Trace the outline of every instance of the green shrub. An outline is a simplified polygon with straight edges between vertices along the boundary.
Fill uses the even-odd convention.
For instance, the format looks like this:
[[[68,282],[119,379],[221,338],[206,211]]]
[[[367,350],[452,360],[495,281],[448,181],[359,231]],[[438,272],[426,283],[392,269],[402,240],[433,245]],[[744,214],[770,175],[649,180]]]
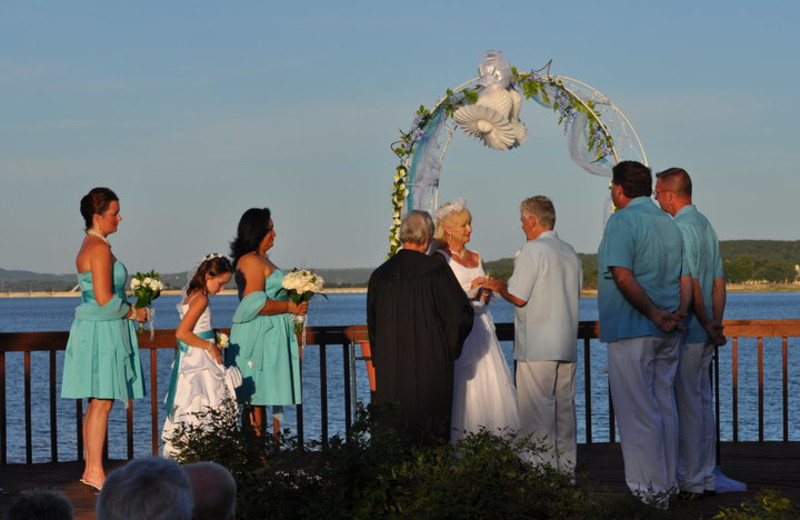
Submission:
[[[206,427],[183,426],[176,433],[172,443],[181,450],[180,463],[210,460],[224,465],[233,473],[238,485],[237,518],[241,520],[281,519],[431,520],[448,519],[659,520],[675,519],[696,520],[680,507],[664,512],[646,506],[629,494],[621,496],[610,493],[579,474],[580,487],[573,486],[571,475],[560,472],[546,465],[535,465],[521,460],[519,454],[529,455],[534,460],[544,449],[534,441],[511,434],[500,437],[485,431],[469,435],[456,445],[416,446],[386,424],[395,410],[371,406],[360,409],[348,439],[336,435],[325,442],[317,441],[301,444],[286,431],[276,437],[267,436],[256,441],[248,439],[239,424],[238,410],[234,407],[203,414]],[[800,517],[796,508],[777,495],[766,494],[752,505],[743,504],[741,510],[723,510],[716,518],[724,520],[780,520]]]
[[[782,497],[778,491],[772,490],[768,490],[759,493],[751,499],[743,503],[737,508],[723,508],[718,514],[714,516],[714,520],[794,520],[800,517],[800,508],[791,503],[789,499]]]

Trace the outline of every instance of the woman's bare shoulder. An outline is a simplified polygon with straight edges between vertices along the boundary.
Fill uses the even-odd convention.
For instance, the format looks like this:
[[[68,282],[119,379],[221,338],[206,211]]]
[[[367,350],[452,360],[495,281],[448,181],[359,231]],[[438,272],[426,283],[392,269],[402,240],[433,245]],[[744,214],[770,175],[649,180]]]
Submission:
[[[79,272],[86,272],[92,270],[92,266],[109,264],[113,263],[113,256],[109,245],[93,237],[87,236],[83,241],[80,249],[76,257],[76,267]]]
[[[262,256],[254,254],[248,254],[241,257],[237,263],[237,270],[240,270],[244,272],[259,271],[263,270],[266,265],[266,260]]]

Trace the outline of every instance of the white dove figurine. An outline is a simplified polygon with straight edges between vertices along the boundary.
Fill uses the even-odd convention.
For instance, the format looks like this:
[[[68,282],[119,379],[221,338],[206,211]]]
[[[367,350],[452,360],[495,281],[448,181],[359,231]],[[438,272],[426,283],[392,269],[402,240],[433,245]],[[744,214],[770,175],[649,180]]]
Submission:
[[[480,81],[485,86],[479,94],[477,102],[473,105],[464,106],[455,111],[454,118],[459,125],[467,134],[482,140],[486,146],[499,150],[507,150],[518,146],[524,142],[527,133],[524,125],[519,121],[522,99],[518,92],[510,88],[510,67],[500,51],[488,51],[486,59],[478,66],[481,73]]]

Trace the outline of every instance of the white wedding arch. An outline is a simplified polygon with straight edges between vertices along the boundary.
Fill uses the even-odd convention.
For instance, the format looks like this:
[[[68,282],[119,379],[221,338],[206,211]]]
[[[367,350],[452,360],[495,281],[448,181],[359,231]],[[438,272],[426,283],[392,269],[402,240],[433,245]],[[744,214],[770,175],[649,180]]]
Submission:
[[[501,51],[487,51],[479,66],[479,75],[450,90],[430,110],[421,105],[409,131],[401,133],[401,140],[392,143],[392,149],[402,162],[396,167],[392,196],[393,212],[390,233],[389,257],[401,248],[398,237],[400,220],[407,211],[417,209],[433,212],[438,204],[438,190],[443,160],[455,132],[459,127],[468,134],[481,140],[486,146],[499,150],[509,150],[525,143],[526,130],[518,117],[523,96],[556,113],[567,137],[569,153],[574,162],[591,174],[610,177],[612,166],[623,160],[636,160],[647,165],[647,158],[637,133],[625,114],[601,92],[585,83],[569,77],[550,74],[551,61],[540,69],[523,72],[509,65]]]

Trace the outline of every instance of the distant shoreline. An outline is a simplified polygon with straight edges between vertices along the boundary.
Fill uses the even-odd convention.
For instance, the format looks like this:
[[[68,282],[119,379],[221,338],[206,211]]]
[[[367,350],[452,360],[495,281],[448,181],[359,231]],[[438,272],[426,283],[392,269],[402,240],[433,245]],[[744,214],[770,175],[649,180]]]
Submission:
[[[725,285],[728,292],[744,293],[753,292],[800,292],[800,283],[781,283],[759,282],[751,282],[747,283],[729,283]],[[583,289],[580,296],[587,297],[597,297],[597,289]]]
[[[76,298],[81,296],[81,291],[24,291],[10,292],[0,292],[0,298],[14,298],[37,297],[74,297]],[[336,288],[326,289],[325,293],[329,294],[344,293],[366,293],[367,289],[365,288]],[[179,295],[181,290],[166,290],[161,293],[163,295]],[[226,295],[234,295],[238,293],[235,289],[228,289],[220,292],[219,294]]]
[[[728,292],[800,292],[800,283],[781,283],[753,282],[751,283],[730,283],[726,285]],[[48,297],[80,297],[81,292],[61,291],[22,291],[20,292],[0,292],[0,298]],[[329,294],[337,294],[341,293],[352,294],[367,293],[367,287],[355,287],[353,288],[335,288],[327,289],[325,292]],[[581,291],[581,296],[588,297],[597,297],[597,289],[585,289]],[[181,291],[175,290],[163,291],[163,295],[178,295]],[[220,292],[220,294],[236,294],[236,290],[231,289]]]

